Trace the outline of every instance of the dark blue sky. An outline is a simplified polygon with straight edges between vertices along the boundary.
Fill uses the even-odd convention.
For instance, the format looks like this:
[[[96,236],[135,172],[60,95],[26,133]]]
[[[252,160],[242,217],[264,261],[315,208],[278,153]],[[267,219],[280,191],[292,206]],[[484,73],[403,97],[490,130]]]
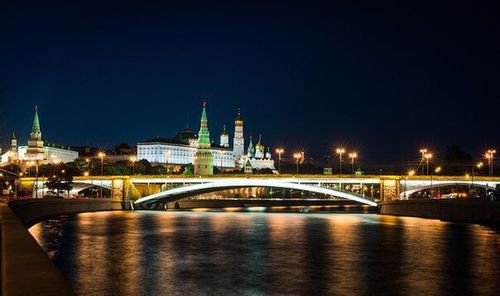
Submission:
[[[224,122],[232,132],[236,108],[242,108],[246,133],[263,134],[265,144],[285,146],[288,152],[300,148],[318,159],[337,144],[355,147],[367,162],[389,163],[418,157],[417,149],[424,144],[443,154],[446,144],[458,143],[478,158],[484,148],[500,144],[500,88],[500,8],[495,2],[417,1],[409,3],[343,1],[263,2],[186,1],[155,3],[144,1],[30,1],[7,0],[0,2],[0,139],[4,144],[14,130],[23,141],[27,139],[32,119],[32,105],[39,104],[44,139],[68,145],[94,145],[111,147],[121,142],[131,143],[157,136],[171,137],[188,122],[197,130],[202,97],[208,97],[209,128],[216,140]]]

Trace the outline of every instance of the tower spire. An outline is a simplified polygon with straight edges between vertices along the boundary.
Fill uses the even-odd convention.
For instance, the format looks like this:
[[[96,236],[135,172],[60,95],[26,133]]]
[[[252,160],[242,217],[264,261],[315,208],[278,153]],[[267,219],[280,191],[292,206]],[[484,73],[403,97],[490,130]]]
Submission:
[[[203,101],[203,107],[200,122],[200,129],[198,135],[198,144],[194,160],[194,167],[196,175],[212,175],[213,173],[214,157],[211,148],[210,135],[208,127],[208,121],[206,111],[206,103],[207,102]]]
[[[210,148],[210,134],[208,128],[208,121],[206,111],[206,101],[203,101],[202,107],[203,106],[200,123],[200,129],[198,135],[198,147],[201,148]]]
[[[33,139],[40,140],[41,138],[41,132],[39,120],[38,111],[38,107],[36,104],[34,109],[35,111],[35,113],[32,128],[30,135],[30,138]]]
[[[38,111],[38,106],[35,106],[34,111],[35,111],[33,123],[30,135],[28,142],[28,147],[26,153],[27,158],[32,159],[40,160],[44,158],[44,144],[42,139],[42,135],[40,125]]]

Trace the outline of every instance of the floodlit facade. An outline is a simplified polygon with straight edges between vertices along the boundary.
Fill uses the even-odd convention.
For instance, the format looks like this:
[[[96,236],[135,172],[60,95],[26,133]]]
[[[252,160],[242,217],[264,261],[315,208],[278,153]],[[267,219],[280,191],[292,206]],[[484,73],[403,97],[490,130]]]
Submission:
[[[195,133],[188,127],[182,130],[173,138],[157,138],[137,143],[137,159],[140,160],[144,159],[156,164],[168,164],[179,165],[194,164],[196,169],[196,161],[203,159],[203,166],[207,165],[207,170],[212,171],[207,162],[211,163],[213,167],[228,169],[242,169],[248,158],[254,170],[267,169],[275,170],[274,162],[269,151],[269,147],[265,148],[260,139],[255,148],[250,141],[249,151],[255,151],[250,155],[245,153],[243,127],[243,122],[239,109],[235,122],[235,132],[233,140],[233,147],[231,148],[229,141],[229,134],[224,126],[220,136],[220,143],[216,144],[211,141],[205,106],[204,105],[200,123],[200,133]],[[206,174],[208,172],[203,172],[202,175]]]
[[[44,164],[58,162],[64,163],[73,161],[78,158],[78,152],[68,149],[61,145],[50,144],[43,142],[37,107],[35,107],[35,112],[33,124],[29,139],[27,145],[18,146],[18,142],[15,134],[13,134],[10,143],[10,150],[1,155],[1,165],[17,162],[21,165],[31,161],[35,161],[39,164]]]

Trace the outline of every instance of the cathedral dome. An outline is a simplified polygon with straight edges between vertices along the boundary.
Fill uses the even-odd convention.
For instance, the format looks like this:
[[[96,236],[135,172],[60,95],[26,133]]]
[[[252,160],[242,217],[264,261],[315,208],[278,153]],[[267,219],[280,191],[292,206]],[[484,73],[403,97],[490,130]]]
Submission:
[[[198,135],[194,132],[188,127],[187,127],[183,129],[178,133],[176,134],[175,139],[180,140],[186,140],[193,139],[197,139]]]

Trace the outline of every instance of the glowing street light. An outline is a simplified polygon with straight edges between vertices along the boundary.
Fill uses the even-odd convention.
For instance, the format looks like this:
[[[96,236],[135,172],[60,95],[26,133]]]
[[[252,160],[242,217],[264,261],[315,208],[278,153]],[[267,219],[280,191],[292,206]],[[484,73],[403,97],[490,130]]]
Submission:
[[[440,173],[442,169],[441,166],[439,166],[435,168],[434,172],[436,173]]]
[[[282,148],[278,148],[277,147],[276,152],[278,155],[278,173],[282,172],[281,171],[281,157],[284,152],[284,149]]]
[[[293,156],[295,158],[296,162],[296,173],[298,176],[299,172],[299,166],[300,160],[302,157],[302,153],[298,152],[296,153],[294,153]]]
[[[424,158],[426,162],[427,170],[426,168],[427,174],[428,176],[429,174],[429,160],[432,159],[433,155],[432,153],[425,153],[424,156]]]
[[[83,176],[88,177],[89,176],[89,172],[87,171],[85,171],[83,175]]]
[[[421,166],[421,174],[424,175],[424,169],[425,153],[426,155],[428,150],[425,148],[423,148],[419,150],[420,154],[421,154],[421,158],[420,162]]]
[[[131,162],[132,168],[132,175],[135,175],[135,162],[137,161],[137,157],[135,156],[130,156],[129,161]]]
[[[408,172],[406,177],[405,175],[404,192],[404,199],[407,199],[407,182],[409,175],[410,177],[415,175],[415,170],[411,170],[409,171]]]
[[[351,160],[352,173],[354,174],[355,170],[354,172],[354,164],[355,160],[358,156],[359,155],[355,152],[351,152],[353,153],[349,153],[348,155]]]
[[[488,161],[489,172],[489,176],[493,176],[493,172],[494,158],[494,154],[496,154],[496,150],[494,149],[490,149],[488,150],[487,150],[484,156]]]
[[[165,164],[166,174],[168,174],[168,166],[171,154],[171,150],[165,150],[164,155],[165,153]]]
[[[100,171],[101,179],[101,183],[100,194],[100,198],[103,198],[103,182],[102,178],[103,174],[103,167],[104,157],[106,156],[104,152],[99,152],[97,156],[101,159],[101,173]]]
[[[337,147],[336,152],[339,156],[339,174],[342,174],[342,156],[345,152],[345,149],[343,148],[338,148]]]

